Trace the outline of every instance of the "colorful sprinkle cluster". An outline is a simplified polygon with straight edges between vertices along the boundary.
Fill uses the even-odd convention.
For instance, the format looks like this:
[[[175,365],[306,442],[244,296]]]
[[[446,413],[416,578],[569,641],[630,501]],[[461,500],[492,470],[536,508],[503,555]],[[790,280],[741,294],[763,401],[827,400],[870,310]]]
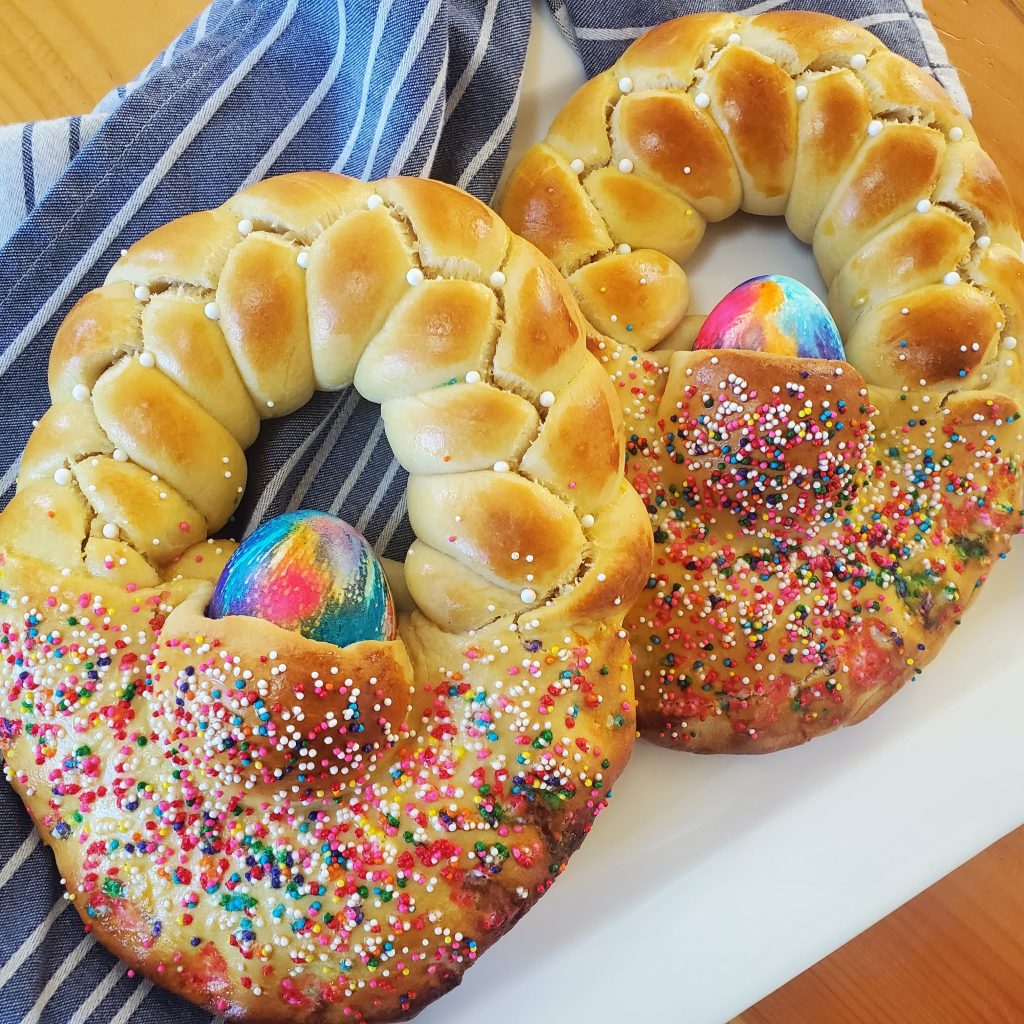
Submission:
[[[274,650],[260,656],[258,672],[242,667],[239,659],[226,650],[219,639],[207,639],[191,644],[173,637],[161,649],[151,672],[160,686],[156,697],[163,716],[174,723],[177,737],[203,752],[191,762],[194,768],[229,785],[244,783],[270,784],[294,773],[299,783],[332,775],[358,780],[398,738],[387,710],[392,707],[404,714],[408,703],[373,676],[359,681],[339,673],[338,665],[295,677]]]
[[[809,394],[806,382],[809,374],[793,367],[792,377],[755,385],[736,373],[723,371],[713,387],[685,384],[658,445],[663,459],[679,469],[673,476],[676,500],[683,505],[706,512],[722,510],[736,517],[737,526],[745,533],[769,528],[781,536],[801,539],[815,535],[822,524],[834,521],[838,509],[853,500],[871,442],[870,410],[861,396],[854,396],[852,403],[840,394],[822,404]],[[635,434],[627,445],[630,457],[650,457],[651,445],[647,439]],[[835,367],[836,382],[842,377],[842,367]]]

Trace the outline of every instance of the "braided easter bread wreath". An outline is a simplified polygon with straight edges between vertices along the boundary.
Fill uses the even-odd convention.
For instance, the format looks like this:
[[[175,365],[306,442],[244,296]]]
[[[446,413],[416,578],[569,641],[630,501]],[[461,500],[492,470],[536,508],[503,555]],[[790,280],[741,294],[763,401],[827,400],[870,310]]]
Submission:
[[[656,548],[648,586],[628,615],[641,731],[662,745],[696,751],[762,752],[790,746],[868,716],[934,656],[1020,525],[1023,378],[1017,340],[1024,337],[1024,266],[1017,217],[1008,189],[965,118],[933,79],[856,26],[824,15],[789,11],[751,17],[701,13],[666,23],[638,39],[612,68],[582,86],[513,172],[500,209],[510,226],[545,252],[566,276],[590,325],[589,345],[607,368],[622,402],[628,434],[627,474],[648,507]],[[849,362],[692,346],[700,322],[686,316],[690,290],[679,264],[696,249],[707,224],[737,212],[783,216],[794,235],[812,245]]]
[[[261,181],[218,208],[173,221],[136,242],[70,313],[54,339],[49,380],[52,402],[24,449],[16,495],[0,518],[0,649],[3,653],[0,743],[9,777],[55,856],[69,897],[97,938],[146,977],[234,1020],[380,1021],[409,1016],[458,983],[464,971],[539,898],[587,832],[627,759],[636,733],[630,663],[622,619],[647,577],[652,545],[642,502],[625,481],[623,417],[606,373],[586,349],[584,327],[567,285],[547,260],[476,200],[443,184],[404,178],[365,183],[319,172]],[[353,383],[364,397],[379,403],[394,454],[409,471],[409,510],[416,537],[404,570],[417,609],[401,617],[398,639],[333,646],[256,618],[204,614],[233,542],[206,540],[227,522],[243,494],[247,448],[265,417],[287,415],[320,390]]]

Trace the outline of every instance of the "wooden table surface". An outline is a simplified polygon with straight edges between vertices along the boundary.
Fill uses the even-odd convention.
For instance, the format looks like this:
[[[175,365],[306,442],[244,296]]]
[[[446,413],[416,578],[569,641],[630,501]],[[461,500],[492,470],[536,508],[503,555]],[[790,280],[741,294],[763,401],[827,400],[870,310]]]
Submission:
[[[1009,836],[738,1017],[740,1024],[991,1024],[1024,1022],[1024,827]],[[199,0],[91,0],[87,6],[70,0],[4,0],[0,5],[0,124],[87,111],[113,86],[132,77],[203,8]],[[1019,108],[1024,92],[1024,0],[926,0],[926,5],[971,98],[977,132],[1007,178],[1018,207],[1024,215],[1024,122]]]

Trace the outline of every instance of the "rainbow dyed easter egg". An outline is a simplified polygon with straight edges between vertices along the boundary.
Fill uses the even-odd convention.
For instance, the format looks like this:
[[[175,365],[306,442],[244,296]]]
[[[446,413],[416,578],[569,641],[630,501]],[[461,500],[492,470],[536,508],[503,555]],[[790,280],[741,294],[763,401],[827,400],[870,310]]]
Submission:
[[[381,564],[363,536],[347,523],[330,515],[313,511],[297,511],[276,517],[261,526],[240,545],[223,570],[207,613],[214,619],[236,614],[260,618],[311,639],[342,646],[365,640],[393,640],[397,632],[393,600]]]
[[[750,279],[731,290],[714,308],[703,324],[694,343],[694,349],[741,349],[783,356],[844,360],[845,355],[840,334],[827,308],[813,292],[799,281],[780,275],[769,275]]]

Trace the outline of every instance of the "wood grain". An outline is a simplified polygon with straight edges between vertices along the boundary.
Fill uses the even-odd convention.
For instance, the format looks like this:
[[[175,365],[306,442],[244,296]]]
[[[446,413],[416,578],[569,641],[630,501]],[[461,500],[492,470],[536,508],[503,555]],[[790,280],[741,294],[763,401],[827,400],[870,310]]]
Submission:
[[[196,17],[205,4],[196,0],[89,0],[87,4],[70,0],[4,0],[0,5],[0,123],[10,123],[87,112],[111,89],[133,77]]]
[[[1021,132],[1021,100],[1024,95],[1024,64],[1020,57],[1024,43],[1024,0],[925,0],[925,4],[972,103],[974,125],[984,146],[1001,170],[1015,199],[1019,213],[1024,217],[1024,143]]]
[[[1024,828],[1007,837],[737,1018],[739,1024],[958,1024],[1017,1024],[1024,1019]],[[0,5],[0,124],[88,111],[112,87],[131,78],[203,9],[202,0],[90,0],[88,5],[68,0],[1,0]],[[1004,173],[1019,208],[1024,214],[1024,138],[1018,106],[1024,93],[1024,0],[926,0],[926,5],[971,98],[979,136]]]
[[[1015,831],[749,1010],[733,1024],[870,1024],[892,1020],[904,1024],[1018,1024],[1024,1017],[1024,828]]]

